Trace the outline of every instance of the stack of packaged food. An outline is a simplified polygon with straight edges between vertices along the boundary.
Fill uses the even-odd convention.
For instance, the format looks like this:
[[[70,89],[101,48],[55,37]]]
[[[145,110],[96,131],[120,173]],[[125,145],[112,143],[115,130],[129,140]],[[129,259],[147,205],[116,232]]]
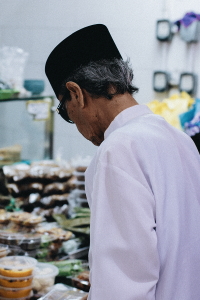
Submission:
[[[40,222],[44,219],[40,216],[36,216],[31,213],[23,212],[7,212],[4,210],[0,210],[0,243],[3,245],[8,247],[8,253],[5,255],[24,255],[32,257],[47,258],[51,259],[56,257],[60,248],[62,247],[62,243],[67,240],[71,238],[72,232],[64,230],[58,226],[58,224],[52,223]]]
[[[82,207],[87,207],[88,209],[88,204],[85,189],[85,172],[87,168],[86,166],[78,166],[73,173],[74,176],[76,177],[75,186],[76,187],[74,191],[76,200],[77,206]]]
[[[70,166],[63,163],[59,164],[52,161],[40,161],[31,163],[31,165],[25,164],[20,164],[9,166],[4,166],[3,169],[6,181],[6,186],[9,192],[10,196],[14,198],[16,207],[17,207],[27,212],[33,212],[48,219],[49,221],[53,221],[52,217],[53,213],[62,213],[67,214],[69,209],[68,204],[69,193],[75,188],[73,170]]]
[[[37,263],[37,260],[33,258],[20,256],[9,256],[0,259],[0,297],[2,300],[11,299],[16,299],[22,300],[29,299],[31,295],[32,290],[33,272],[35,267]]]

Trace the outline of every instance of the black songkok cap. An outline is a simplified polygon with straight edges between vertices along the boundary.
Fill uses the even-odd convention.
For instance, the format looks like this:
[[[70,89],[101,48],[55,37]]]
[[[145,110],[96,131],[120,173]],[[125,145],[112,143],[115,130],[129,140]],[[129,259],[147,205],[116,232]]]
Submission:
[[[79,67],[86,65],[91,61],[96,61],[104,59],[122,58],[119,51],[116,46],[106,26],[101,24],[96,24],[81,29],[77,31],[69,36],[56,46],[49,56],[46,62],[45,68],[45,72],[55,93],[58,98],[62,82],[75,70]]]

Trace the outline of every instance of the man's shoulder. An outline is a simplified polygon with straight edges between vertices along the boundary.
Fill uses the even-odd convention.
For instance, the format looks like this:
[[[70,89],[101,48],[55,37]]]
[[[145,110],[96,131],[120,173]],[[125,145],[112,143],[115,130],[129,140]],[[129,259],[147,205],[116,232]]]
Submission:
[[[159,136],[163,136],[162,133],[168,131],[169,131],[169,129],[167,125],[165,120],[161,117],[153,114],[148,114],[150,115],[139,116],[141,117],[131,119],[131,120],[126,123],[122,126],[113,131],[107,138],[105,141],[104,146],[117,144],[118,145],[122,144],[123,146],[126,142],[130,141],[134,141],[138,143],[139,143],[143,140],[146,141],[150,139],[155,139],[159,139]]]

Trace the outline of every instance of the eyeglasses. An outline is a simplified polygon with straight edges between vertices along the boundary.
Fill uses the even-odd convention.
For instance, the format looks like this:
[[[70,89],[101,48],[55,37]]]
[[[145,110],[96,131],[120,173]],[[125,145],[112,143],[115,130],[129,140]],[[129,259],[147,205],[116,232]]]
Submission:
[[[68,115],[67,110],[65,106],[66,99],[66,95],[64,95],[57,108],[57,113],[60,114],[60,115],[63,119],[69,123],[74,124],[74,122],[70,120],[69,116]]]

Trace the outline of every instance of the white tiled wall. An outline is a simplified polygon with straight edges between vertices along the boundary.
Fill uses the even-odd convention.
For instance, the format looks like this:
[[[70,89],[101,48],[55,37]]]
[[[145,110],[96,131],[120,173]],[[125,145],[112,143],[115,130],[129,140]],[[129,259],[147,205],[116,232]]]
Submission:
[[[177,33],[170,44],[164,45],[157,41],[155,37],[155,28],[156,20],[164,17],[168,17],[173,21],[177,20],[182,18],[186,12],[193,11],[200,14],[200,9],[199,0],[122,0],[36,0],[32,1],[24,0],[0,0],[0,47],[4,46],[17,46],[23,49],[29,53],[29,57],[25,69],[25,79],[44,79],[46,83],[45,93],[52,96],[53,92],[45,76],[44,69],[45,62],[52,49],[64,38],[75,31],[85,26],[97,23],[102,23],[107,25],[124,59],[130,57],[135,76],[134,83],[140,88],[140,92],[135,96],[136,100],[140,103],[144,103],[152,100],[156,97],[163,97],[167,95],[157,95],[153,92],[152,85],[152,74],[154,70],[166,68],[171,72],[178,72],[189,70],[199,74],[198,91],[197,96],[199,96],[200,90],[200,43],[195,45],[194,54],[194,65],[193,70],[187,62],[189,50],[187,46],[180,38]],[[82,137],[74,125],[66,124],[59,116],[55,115],[54,140],[54,157],[60,157],[66,159],[70,159],[78,155],[94,155],[96,147]],[[168,11],[162,11],[166,7]]]

